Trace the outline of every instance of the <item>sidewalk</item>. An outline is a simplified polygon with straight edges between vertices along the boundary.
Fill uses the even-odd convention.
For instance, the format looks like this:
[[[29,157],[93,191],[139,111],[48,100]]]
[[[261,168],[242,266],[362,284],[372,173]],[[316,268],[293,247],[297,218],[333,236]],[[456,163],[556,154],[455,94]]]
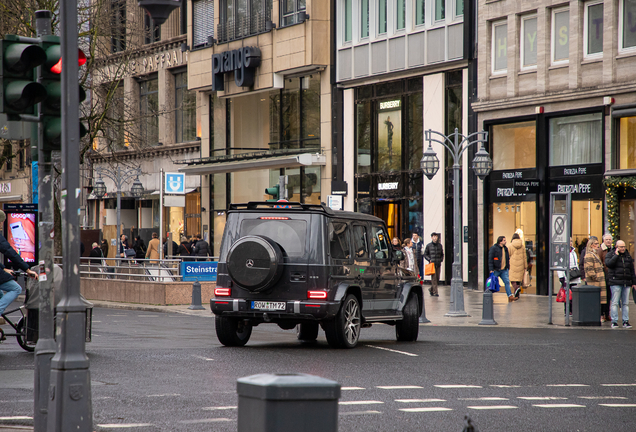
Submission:
[[[548,324],[549,318],[549,300],[547,296],[521,294],[520,299],[510,304],[504,291],[493,294],[494,306],[494,319],[499,324],[495,327],[526,328],[545,328],[564,327],[565,322],[562,303],[557,303],[554,295],[552,302],[552,324]],[[442,326],[478,326],[482,318],[483,292],[464,288],[464,309],[470,317],[447,317],[443,316],[450,310],[450,286],[439,286],[440,297],[429,296],[427,284],[424,289],[425,310],[426,316],[431,322],[425,325]],[[188,309],[188,305],[168,306],[161,306],[100,301],[92,301],[96,307],[157,312],[163,312],[178,313],[209,318],[214,318],[210,311],[209,301],[203,300],[204,311],[197,311]],[[630,297],[630,320],[636,323],[636,307]],[[610,329],[610,323],[608,322],[599,327],[590,327],[570,326],[574,328]]]

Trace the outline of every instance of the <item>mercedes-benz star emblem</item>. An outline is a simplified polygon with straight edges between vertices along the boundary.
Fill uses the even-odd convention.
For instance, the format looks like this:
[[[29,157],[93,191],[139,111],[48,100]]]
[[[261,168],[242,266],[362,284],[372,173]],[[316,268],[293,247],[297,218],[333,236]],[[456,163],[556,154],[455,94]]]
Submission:
[[[246,262],[246,267],[251,268],[254,266],[254,261],[252,259],[248,259]]]

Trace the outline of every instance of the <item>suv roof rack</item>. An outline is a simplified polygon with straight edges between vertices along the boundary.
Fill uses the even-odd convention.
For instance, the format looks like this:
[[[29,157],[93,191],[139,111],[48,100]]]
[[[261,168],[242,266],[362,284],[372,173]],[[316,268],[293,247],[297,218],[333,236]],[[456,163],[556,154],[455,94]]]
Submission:
[[[270,209],[300,210],[303,211],[321,211],[329,215],[335,215],[334,211],[323,203],[319,204],[304,204],[297,202],[264,202],[253,201],[246,203],[231,203],[228,210],[247,210]]]

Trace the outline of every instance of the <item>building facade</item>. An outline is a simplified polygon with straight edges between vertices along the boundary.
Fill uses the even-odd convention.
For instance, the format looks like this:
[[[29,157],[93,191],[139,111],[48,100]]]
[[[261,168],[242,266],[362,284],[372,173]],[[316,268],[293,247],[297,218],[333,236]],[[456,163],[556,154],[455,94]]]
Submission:
[[[442,168],[432,181],[423,176],[420,166],[425,141],[424,132],[429,129],[448,135],[457,128],[463,135],[468,135],[469,91],[469,65],[465,41],[467,29],[464,24],[464,2],[460,0],[425,1],[421,0],[337,0],[336,40],[337,44],[337,81],[342,93],[343,161],[343,180],[348,184],[348,196],[344,199],[345,209],[375,215],[387,221],[390,236],[402,240],[416,232],[428,243],[432,232],[438,232],[447,252],[441,276],[450,280],[453,247],[452,204],[452,159],[440,144],[433,144]],[[467,226],[469,197],[468,175],[462,175],[462,205],[463,225]],[[468,280],[468,238],[463,243],[462,257],[465,280]],[[464,162],[466,167],[469,154],[465,153]]]
[[[634,129],[636,110],[636,31],[631,18],[636,11],[636,2],[628,0],[593,1],[491,1],[479,0],[479,43],[478,100],[472,107],[478,114],[478,125],[489,132],[489,148],[493,161],[493,169],[480,194],[478,225],[482,234],[479,240],[483,254],[480,258],[482,275],[488,273],[485,252],[500,234],[509,238],[516,232],[523,238],[533,267],[531,293],[548,294],[549,215],[550,192],[572,192],[572,235],[575,246],[591,235],[600,237],[609,230],[626,242],[633,254],[634,250],[634,188],[620,186],[635,174],[632,156],[636,148]],[[540,186],[531,193],[522,193],[514,188],[514,180],[537,180]]]
[[[322,0],[296,0],[288,1],[266,0],[190,0],[188,6],[194,13],[188,17],[188,88],[196,93],[197,113],[201,126],[201,157],[184,164],[179,170],[186,173],[186,178],[201,177],[203,230],[209,236],[213,254],[218,253],[229,204],[270,199],[264,189],[278,184],[280,176],[287,176],[286,192],[290,201],[314,204],[326,201],[332,177],[332,70],[331,2]]]
[[[196,107],[196,94],[188,89],[188,51],[185,47],[187,6],[174,10],[165,23],[156,27],[145,10],[137,6],[136,2],[113,0],[107,4],[110,29],[107,36],[102,36],[99,45],[98,67],[93,75],[95,105],[104,113],[102,122],[97,124],[102,133],[94,140],[90,160],[90,175],[93,182],[99,178],[104,181],[108,192],[101,198],[92,193],[88,197],[88,226],[104,231],[104,237],[111,241],[115,237],[117,219],[116,186],[117,171],[141,169],[140,180],[145,190],[141,197],[133,197],[129,191],[135,177],[130,177],[121,184],[122,198],[120,209],[123,233],[128,234],[135,228],[148,242],[152,231],[159,232],[160,212],[163,212],[163,233],[172,233],[172,238],[178,243],[181,236],[190,237],[202,231],[200,178],[187,177],[185,206],[162,206],[160,202],[161,172],[176,172],[180,166],[177,162],[200,157],[201,141],[201,126]]]

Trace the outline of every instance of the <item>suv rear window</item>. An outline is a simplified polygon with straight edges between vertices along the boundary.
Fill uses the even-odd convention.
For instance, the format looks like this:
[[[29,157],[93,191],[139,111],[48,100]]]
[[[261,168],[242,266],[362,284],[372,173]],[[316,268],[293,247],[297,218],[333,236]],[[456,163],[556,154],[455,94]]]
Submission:
[[[241,222],[240,236],[253,235],[268,237],[280,245],[285,255],[291,257],[303,257],[305,250],[305,246],[307,227],[306,221],[302,220],[274,220],[246,219]]]

